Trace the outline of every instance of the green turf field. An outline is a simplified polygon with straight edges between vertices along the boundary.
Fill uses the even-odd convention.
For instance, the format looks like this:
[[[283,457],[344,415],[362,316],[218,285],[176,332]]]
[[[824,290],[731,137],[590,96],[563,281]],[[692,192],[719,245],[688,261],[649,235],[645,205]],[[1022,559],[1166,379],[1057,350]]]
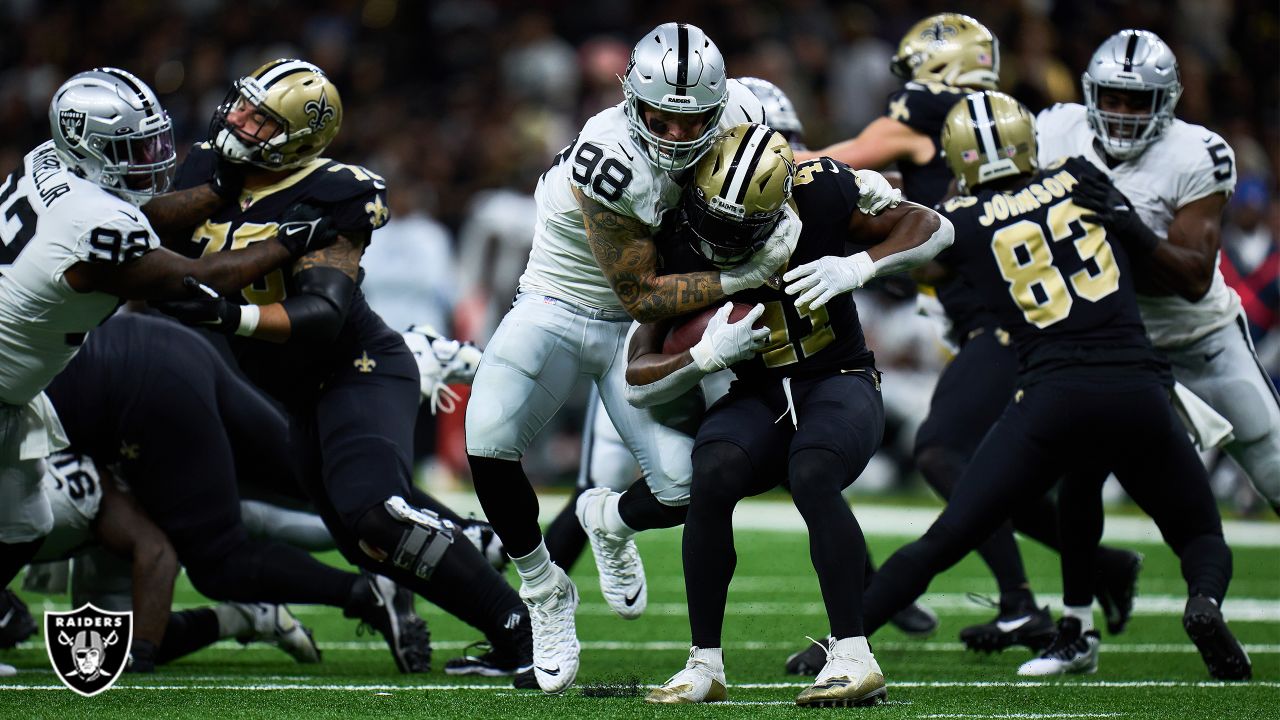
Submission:
[[[627,622],[611,616],[599,593],[589,556],[574,569],[583,600],[577,620],[584,651],[577,686],[558,698],[514,689],[495,681],[458,682],[438,669],[478,634],[419,600],[433,632],[436,670],[424,676],[399,676],[379,637],[357,636],[355,624],[329,608],[294,608],[321,643],[325,660],[318,666],[298,666],[278,650],[223,643],[161,669],[154,677],[125,676],[114,688],[94,698],[82,698],[63,688],[50,669],[42,641],[0,654],[0,659],[20,668],[19,676],[0,679],[0,718],[359,718],[626,718],[779,717],[824,712],[891,718],[1280,718],[1280,553],[1267,542],[1235,547],[1235,575],[1225,614],[1253,657],[1255,680],[1242,685],[1212,682],[1179,624],[1185,591],[1174,556],[1161,545],[1127,542],[1146,555],[1136,616],[1124,636],[1104,637],[1098,674],[1045,682],[1021,682],[1013,671],[1030,654],[1018,648],[991,658],[964,652],[955,637],[962,626],[989,619],[992,612],[965,599],[965,591],[991,591],[985,568],[972,557],[934,582],[926,599],[943,619],[936,636],[918,641],[887,628],[873,638],[873,647],[889,682],[889,703],[873,709],[801,710],[792,704],[803,684],[782,672],[784,657],[826,631],[816,580],[808,560],[807,540],[802,532],[753,530],[738,533],[738,572],[729,597],[725,657],[731,702],[701,707],[649,707],[626,690],[660,683],[683,666],[689,641],[679,560],[679,530],[642,535],[639,543],[649,574],[649,608],[643,619]],[[1058,605],[1057,558],[1032,543],[1022,543],[1029,573],[1043,603]],[[877,558],[886,557],[904,538],[873,534],[867,538]],[[185,607],[201,601],[182,579],[177,601]],[[27,596],[38,621],[44,597]],[[588,697],[600,685],[619,697]]]

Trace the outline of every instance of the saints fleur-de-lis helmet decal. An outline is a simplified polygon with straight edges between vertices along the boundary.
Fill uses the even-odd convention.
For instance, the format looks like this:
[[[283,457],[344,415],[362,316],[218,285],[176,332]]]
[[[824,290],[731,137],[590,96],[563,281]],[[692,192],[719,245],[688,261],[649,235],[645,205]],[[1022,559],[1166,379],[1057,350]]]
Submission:
[[[215,148],[229,159],[273,170],[297,168],[319,157],[338,133],[342,122],[342,104],[338,90],[319,67],[305,61],[293,59],[276,59],[236,81],[214,114],[210,130],[210,138]]]

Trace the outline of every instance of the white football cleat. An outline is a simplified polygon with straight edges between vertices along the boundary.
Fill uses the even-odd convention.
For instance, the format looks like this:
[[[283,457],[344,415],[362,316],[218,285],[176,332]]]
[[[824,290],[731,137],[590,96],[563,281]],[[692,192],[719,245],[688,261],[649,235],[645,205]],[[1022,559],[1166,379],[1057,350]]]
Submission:
[[[17,674],[17,670],[14,666],[3,663],[0,663],[0,677],[9,677]]]
[[[589,489],[578,498],[575,513],[590,542],[598,573],[601,590],[607,603],[614,613],[625,619],[635,619],[641,615],[647,606],[647,590],[643,564],[633,539],[616,536],[605,529],[603,518],[607,500],[616,493],[606,487]]]
[[[1082,623],[1074,617],[1062,617],[1058,623],[1058,632],[1051,645],[1039,656],[1022,664],[1017,671],[1018,676],[1040,677],[1067,674],[1091,674],[1097,670],[1100,641],[1099,633],[1095,630],[1081,633]]]
[[[252,629],[235,637],[241,643],[260,642],[278,647],[295,659],[298,663],[307,664],[317,663],[321,661],[320,651],[314,640],[310,629],[301,624],[284,604],[251,603],[241,603],[233,602],[227,604],[245,616]]]
[[[518,594],[528,607],[533,637],[533,651],[534,673],[540,688],[548,694],[560,693],[569,687],[575,679],[579,664],[580,646],[576,633],[575,612],[579,602],[578,590],[566,573],[552,563],[553,580],[534,589],[523,583]]]
[[[717,652],[692,647],[685,668],[673,676],[664,684],[650,691],[646,696],[645,701],[652,704],[686,704],[723,701],[727,699],[726,681],[722,661]]]
[[[826,649],[827,662],[817,676],[813,685],[801,692],[795,701],[798,706],[827,707],[867,706],[883,702],[887,697],[884,675],[872,653],[867,639],[862,636],[837,640],[829,637]]]

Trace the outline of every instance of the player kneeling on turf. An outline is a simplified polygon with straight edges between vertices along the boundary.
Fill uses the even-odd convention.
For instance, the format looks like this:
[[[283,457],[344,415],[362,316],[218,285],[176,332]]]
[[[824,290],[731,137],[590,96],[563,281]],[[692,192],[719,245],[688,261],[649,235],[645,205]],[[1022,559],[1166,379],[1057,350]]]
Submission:
[[[881,442],[884,414],[873,354],[866,346],[850,291],[881,273],[903,270],[928,260],[952,242],[951,226],[932,211],[906,202],[893,208],[871,207],[864,184],[874,181],[827,157],[795,167],[791,149],[781,134],[762,125],[744,124],[723,135],[699,163],[681,204],[688,224],[659,247],[665,272],[677,273],[729,267],[746,261],[762,245],[790,202],[805,224],[786,271],[787,288],[764,286],[735,293],[727,305],[682,325],[678,320],[642,324],[632,339],[627,374],[629,401],[642,407],[664,402],[690,391],[706,373],[731,367],[737,376],[727,395],[707,412],[694,442],[692,490],[682,546],[693,646],[686,667],[645,698],[654,704],[718,701],[727,698],[721,637],[727,590],[735,562],[731,520],[735,503],[786,481],[810,531],[811,552],[832,629],[826,663],[814,684],[797,697],[797,705],[871,705],[886,697],[884,677],[864,636],[861,607],[865,546],[860,528],[840,492],[856,478]]]

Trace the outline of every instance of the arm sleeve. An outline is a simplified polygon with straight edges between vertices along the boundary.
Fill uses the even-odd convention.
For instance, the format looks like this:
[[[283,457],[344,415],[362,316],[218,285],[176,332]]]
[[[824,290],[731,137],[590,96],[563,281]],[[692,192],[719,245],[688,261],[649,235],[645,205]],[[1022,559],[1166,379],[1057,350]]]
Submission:
[[[324,267],[311,267],[294,276],[296,291],[283,301],[282,305],[290,321],[290,339],[306,342],[329,343],[336,339],[343,326],[356,286],[349,276],[336,268]]]

